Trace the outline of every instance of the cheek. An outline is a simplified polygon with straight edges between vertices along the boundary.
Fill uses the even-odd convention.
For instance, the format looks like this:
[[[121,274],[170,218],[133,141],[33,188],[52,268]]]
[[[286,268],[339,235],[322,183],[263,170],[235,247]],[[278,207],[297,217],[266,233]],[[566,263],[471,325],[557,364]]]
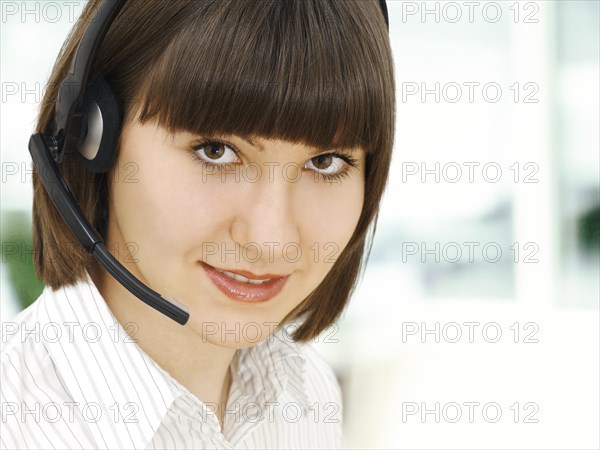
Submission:
[[[219,226],[219,217],[227,216],[227,202],[220,196],[215,195],[214,188],[208,183],[203,183],[192,162],[180,157],[167,157],[159,152],[144,155],[139,148],[132,147],[123,153],[123,161],[119,161],[121,168],[127,159],[137,161],[137,173],[132,178],[135,182],[124,183],[120,180],[113,184],[112,200],[122,237],[125,242],[135,242],[139,248],[140,262],[160,256],[179,255],[188,251],[191,242],[196,242],[199,236],[208,236],[215,227]]]
[[[320,280],[326,275],[347,245],[356,227],[363,207],[364,187],[362,179],[353,179],[342,182],[340,186],[320,190],[319,195],[311,195],[311,204],[305,204],[302,224],[303,238],[306,254],[309,258],[309,263],[315,267]]]

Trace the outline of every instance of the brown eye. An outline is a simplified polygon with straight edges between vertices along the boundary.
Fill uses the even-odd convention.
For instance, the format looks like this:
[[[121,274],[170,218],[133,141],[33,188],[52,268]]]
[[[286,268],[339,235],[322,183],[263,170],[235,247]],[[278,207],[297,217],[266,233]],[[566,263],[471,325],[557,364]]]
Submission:
[[[225,151],[225,145],[223,144],[211,143],[204,145],[205,148],[204,152],[207,157],[211,159],[218,159],[224,155]]]
[[[193,147],[193,150],[200,159],[211,164],[220,165],[239,162],[239,158],[237,156],[237,151],[225,143],[208,141],[199,144]]]
[[[327,169],[332,163],[333,158],[332,155],[327,154],[325,155],[320,155],[312,159],[314,166],[318,169]]]
[[[345,166],[344,157],[335,153],[330,153],[328,154],[324,154],[311,158],[306,164],[305,168],[311,169],[315,171],[324,175],[333,174],[340,172]]]

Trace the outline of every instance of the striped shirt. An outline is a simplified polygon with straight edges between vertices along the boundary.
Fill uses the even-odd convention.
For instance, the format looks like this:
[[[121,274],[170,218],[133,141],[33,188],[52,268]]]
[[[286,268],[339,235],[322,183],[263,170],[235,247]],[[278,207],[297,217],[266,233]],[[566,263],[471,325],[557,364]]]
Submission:
[[[87,280],[55,291],[47,287],[33,304],[18,314],[14,320],[2,323],[2,341],[0,399],[1,405],[0,448],[88,448],[92,449],[139,448],[341,448],[342,415],[341,391],[333,371],[310,344],[295,343],[283,329],[250,348],[237,350],[230,365],[232,377],[223,429],[211,409],[164,370],[138,346],[116,319],[88,275]]]

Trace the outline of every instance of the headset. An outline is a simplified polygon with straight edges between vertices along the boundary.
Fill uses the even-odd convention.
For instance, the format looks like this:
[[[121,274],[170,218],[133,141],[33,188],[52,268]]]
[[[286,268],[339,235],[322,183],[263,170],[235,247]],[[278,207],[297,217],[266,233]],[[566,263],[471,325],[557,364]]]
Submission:
[[[83,247],[123,286],[140,300],[182,325],[186,324],[189,318],[189,310],[187,306],[173,299],[167,299],[144,284],[123,266],[108,250],[99,234],[83,215],[66,182],[58,170],[57,165],[63,162],[67,153],[74,153],[86,168],[95,173],[107,173],[115,163],[117,145],[123,117],[118,98],[100,73],[88,84],[90,72],[99,47],[111,24],[124,5],[125,0],[104,0],[85,32],[78,46],[67,75],[59,87],[54,114],[53,133],[49,136],[38,133],[31,136],[28,146],[35,167],[45,189],[62,217]],[[389,33],[389,22],[386,0],[379,1]]]

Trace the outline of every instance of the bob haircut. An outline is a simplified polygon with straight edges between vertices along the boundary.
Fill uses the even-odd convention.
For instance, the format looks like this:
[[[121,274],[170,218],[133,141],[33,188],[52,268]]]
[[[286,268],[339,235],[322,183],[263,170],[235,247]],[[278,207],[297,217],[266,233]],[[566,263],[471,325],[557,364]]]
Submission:
[[[365,194],[362,212],[352,237],[321,284],[281,321],[280,327],[301,317],[306,318],[291,336],[297,342],[306,342],[317,336],[339,318],[364,271],[370,253],[382,196],[386,187],[392,152],[395,122],[395,88],[393,62],[386,25],[378,0],[249,0],[243,1],[183,0],[128,0],[112,24],[100,48],[90,75],[102,72],[121,102],[125,123],[138,110],[141,124],[154,120],[170,133],[185,131],[200,135],[231,134],[269,138],[321,148],[334,146],[362,147],[366,151]],[[79,244],[56,210],[34,169],[33,232],[34,265],[38,277],[54,290],[85,278],[85,271],[97,267],[95,260]],[[87,170],[72,157],[58,166],[83,213],[105,240],[108,210],[110,173],[96,174]],[[37,132],[50,134],[58,86],[67,73],[77,46],[101,0],[90,0],[64,43],[48,81],[36,125]]]

